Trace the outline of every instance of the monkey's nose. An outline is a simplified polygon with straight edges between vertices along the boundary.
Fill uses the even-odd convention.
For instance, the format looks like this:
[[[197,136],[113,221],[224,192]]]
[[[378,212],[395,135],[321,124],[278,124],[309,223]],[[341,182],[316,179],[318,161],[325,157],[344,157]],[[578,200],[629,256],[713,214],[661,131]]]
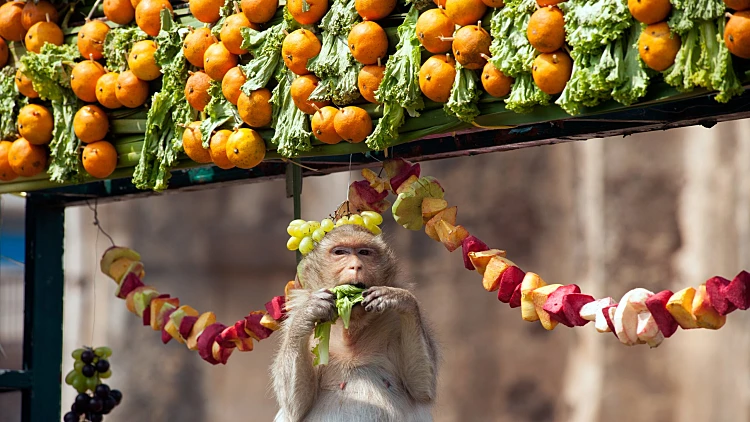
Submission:
[[[362,270],[363,268],[361,264],[359,263],[355,264],[351,264],[348,269],[351,271],[353,271],[357,272]]]

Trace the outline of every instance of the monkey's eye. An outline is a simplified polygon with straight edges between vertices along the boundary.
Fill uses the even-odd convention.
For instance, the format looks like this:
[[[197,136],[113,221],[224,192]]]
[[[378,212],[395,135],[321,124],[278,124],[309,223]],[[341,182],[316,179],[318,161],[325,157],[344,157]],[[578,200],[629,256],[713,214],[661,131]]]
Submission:
[[[360,249],[358,252],[358,254],[364,256],[368,256],[372,254],[372,251],[368,249]]]
[[[343,248],[336,248],[332,251],[336,255],[344,255],[348,254],[348,250]]]

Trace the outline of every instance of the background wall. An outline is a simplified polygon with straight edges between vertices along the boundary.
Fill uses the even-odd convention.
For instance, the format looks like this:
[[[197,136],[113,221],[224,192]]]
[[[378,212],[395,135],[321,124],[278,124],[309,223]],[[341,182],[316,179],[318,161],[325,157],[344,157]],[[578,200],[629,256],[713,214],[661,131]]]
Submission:
[[[633,287],[661,290],[696,286],[714,274],[731,278],[742,269],[750,269],[750,120],[717,125],[713,129],[693,128],[613,139],[597,140],[425,163],[422,174],[438,177],[450,203],[459,206],[459,221],[488,244],[503,249],[522,269],[539,273],[547,282],[579,284],[586,293],[617,298]],[[750,419],[750,316],[745,312],[733,313],[722,330],[680,332],[656,349],[623,346],[610,334],[597,334],[591,325],[573,330],[561,326],[551,332],[521,320],[520,314],[484,291],[478,274],[464,270],[459,252],[451,254],[424,235],[397,228],[389,217],[384,230],[401,260],[405,276],[417,282],[417,295],[441,342],[442,358],[435,421],[702,421],[746,421]],[[144,256],[148,283],[202,310],[214,310],[221,321],[234,321],[281,291],[294,272],[294,255],[285,250],[285,227],[293,216],[282,181],[201,192],[164,196],[98,207],[101,222],[118,244],[131,246]],[[271,421],[277,409],[269,390],[268,369],[276,339],[261,342],[252,353],[235,353],[227,366],[212,367],[174,341],[166,346],[113,296],[114,284],[96,271],[99,258],[109,241],[95,232],[90,209],[81,207],[67,211],[65,354],[84,344],[109,345],[114,349],[112,386],[125,392],[123,403],[107,421]],[[332,211],[345,198],[348,174],[304,179],[303,217],[317,220]],[[63,403],[72,403],[74,390],[65,387]],[[71,359],[65,361],[64,373],[72,367]]]

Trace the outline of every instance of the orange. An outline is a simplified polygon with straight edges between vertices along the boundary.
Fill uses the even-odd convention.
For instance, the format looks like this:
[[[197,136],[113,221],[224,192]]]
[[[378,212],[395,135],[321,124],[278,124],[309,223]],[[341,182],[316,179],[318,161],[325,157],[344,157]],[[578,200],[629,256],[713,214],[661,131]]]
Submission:
[[[96,94],[97,100],[100,104],[109,109],[117,109],[123,106],[117,98],[116,91],[117,79],[120,74],[113,72],[109,72],[99,78],[96,84]]]
[[[497,98],[504,97],[509,94],[513,83],[514,79],[506,75],[502,72],[492,63],[488,62],[484,67],[481,77],[482,84],[486,92],[490,95]]]
[[[232,133],[230,130],[219,130],[212,136],[210,140],[209,153],[214,164],[220,168],[225,169],[230,169],[236,166],[228,159],[226,148],[227,141]]]
[[[237,167],[244,169],[252,168],[261,163],[265,156],[266,148],[265,143],[259,133],[252,129],[244,128],[240,128],[232,133],[226,143],[226,153],[229,160]]]
[[[75,134],[83,143],[91,143],[104,139],[109,129],[109,124],[107,116],[101,108],[95,105],[85,105],[76,112],[73,123]]]
[[[310,73],[307,69],[308,61],[320,53],[322,46],[321,42],[311,31],[304,29],[298,29],[286,36],[282,44],[282,57],[287,67],[293,72],[298,75],[304,75]]]
[[[80,54],[87,59],[98,60],[103,58],[103,51],[105,38],[110,29],[106,23],[97,20],[93,20],[86,23],[79,31],[77,39],[77,44]]]
[[[461,65],[468,69],[481,69],[485,65],[490,53],[489,49],[491,42],[491,38],[488,32],[481,27],[476,25],[468,25],[461,28],[455,33],[452,47],[455,58]]]
[[[243,41],[243,37],[241,33],[241,28],[251,28],[256,30],[260,29],[258,25],[251,23],[243,13],[237,13],[227,17],[220,32],[220,38],[229,52],[236,55],[242,55],[247,54],[247,50],[241,48]]]
[[[58,46],[62,45],[64,38],[63,32],[58,25],[52,22],[47,22],[45,21],[34,24],[27,32],[25,38],[25,46],[27,50],[37,53],[40,53],[41,47],[46,43],[54,44]]]
[[[204,68],[206,73],[214,80],[221,81],[227,72],[238,64],[238,57],[229,52],[222,42],[221,42],[210,45],[206,50],[204,54]]]
[[[736,11],[740,11],[748,9],[750,9],[750,0],[724,0],[724,2],[727,7]]]
[[[628,5],[631,15],[637,20],[646,24],[652,24],[660,22],[666,19],[669,15],[672,8],[671,4],[669,0],[629,0]]]
[[[19,176],[13,170],[10,165],[8,158],[8,153],[10,148],[12,144],[10,141],[0,141],[0,181],[11,181],[17,178]]]
[[[373,129],[372,120],[366,111],[360,107],[352,106],[341,108],[334,118],[334,127],[336,132],[344,140],[351,143],[358,143],[362,142],[369,136]]]
[[[161,74],[161,67],[156,63],[155,54],[157,47],[154,41],[148,40],[143,40],[135,43],[132,47],[127,59],[129,69],[140,79],[146,81],[156,80]]]
[[[436,55],[427,59],[420,69],[419,76],[419,83],[421,91],[425,96],[433,101],[443,103],[447,102],[449,98],[456,74],[455,61],[451,56],[447,55]]]
[[[448,14],[456,25],[464,26],[477,23],[484,15],[487,9],[487,5],[481,0],[445,0],[445,9]]]
[[[278,0],[241,0],[241,9],[250,22],[258,24],[262,24],[271,20],[275,14],[279,4]]]
[[[137,78],[132,72],[128,70],[119,74],[116,86],[116,98],[124,106],[130,108],[135,108],[144,104],[149,96],[148,83]]]
[[[550,95],[558,94],[562,92],[571,76],[572,68],[572,61],[569,55],[563,50],[559,50],[553,53],[543,53],[536,57],[533,63],[532,70],[532,74],[534,81],[540,90]]]
[[[71,87],[77,97],[86,102],[96,102],[96,84],[99,78],[106,73],[103,67],[98,62],[91,60],[85,60],[75,65],[71,73]]]
[[[18,115],[17,119],[19,135],[31,143],[37,145],[43,145],[48,143],[52,140],[54,124],[52,113],[46,107],[35,104],[29,104],[20,109]]]
[[[33,85],[31,79],[22,73],[21,73],[20,69],[16,71],[15,78],[17,88],[20,93],[25,96],[29,98],[38,98],[39,94],[34,90]]]
[[[20,176],[27,177],[31,177],[43,172],[47,164],[47,152],[45,147],[32,144],[24,138],[19,138],[11,144],[8,153],[8,161],[10,166],[13,171]]]
[[[451,50],[452,38],[455,28],[454,22],[443,9],[431,9],[426,11],[419,16],[416,26],[416,33],[420,42],[428,52],[435,53],[444,53]]]
[[[7,64],[9,56],[9,52],[7,43],[4,39],[0,38],[0,68],[2,68]]]
[[[738,57],[747,59],[750,58],[750,10],[735,12],[726,24],[724,35],[724,40],[727,47],[731,53]]]
[[[199,128],[201,123],[199,120],[191,123],[186,127],[182,137],[184,151],[189,158],[199,164],[205,164],[213,162],[208,149],[203,148],[202,139],[202,135]]]
[[[311,25],[322,19],[328,9],[328,0],[288,0],[286,5],[289,12],[294,19],[299,23],[303,25]]]
[[[538,51],[544,53],[550,53],[562,48],[565,43],[565,39],[564,20],[562,11],[557,6],[548,6],[537,10],[533,13],[529,20],[527,28],[527,37],[530,44]]]
[[[126,25],[133,21],[135,14],[135,8],[129,0],[103,0],[103,11],[108,20],[120,25]]]
[[[59,18],[57,9],[49,2],[45,0],[41,0],[37,3],[33,1],[26,1],[22,11],[22,24],[24,28],[28,30],[35,24],[39,22],[50,22],[57,23]]]
[[[238,112],[243,121],[250,126],[255,128],[259,128],[267,126],[271,123],[272,117],[272,106],[270,102],[271,96],[271,92],[266,88],[262,88],[251,92],[250,97],[240,92],[237,103]]]
[[[135,10],[140,2],[140,0],[130,0],[131,4],[131,5],[133,8]]]
[[[201,27],[189,33],[185,38],[183,44],[183,53],[188,61],[194,66],[201,68],[203,68],[204,62],[204,55],[207,48],[218,41],[216,39],[211,33],[210,29],[205,27]]]
[[[161,24],[160,12],[164,9],[168,9],[171,13],[174,10],[168,0],[141,0],[136,7],[135,19],[139,28],[149,35],[155,37],[160,32]]]
[[[208,91],[210,87],[211,79],[204,71],[198,71],[190,75],[186,83],[184,94],[188,102],[192,108],[203,113],[206,105],[210,102],[211,97]]]
[[[504,0],[482,0],[485,5],[492,8],[501,8],[505,6]]]
[[[22,14],[25,3],[20,1],[10,1],[0,6],[0,37],[4,38],[7,41],[23,41],[27,29],[23,26],[23,21]]]
[[[446,0],[433,0],[433,3],[440,8],[443,8],[444,10],[445,6]]]
[[[217,22],[220,17],[220,10],[224,3],[223,0],[189,0],[189,8],[192,15],[201,22],[211,24]]]
[[[118,155],[114,146],[110,143],[106,141],[99,141],[86,145],[83,150],[82,159],[84,168],[91,176],[102,179],[106,178],[112,174],[116,168],[118,159]]]
[[[354,58],[361,63],[366,65],[378,63],[378,59],[384,58],[387,55],[388,43],[387,35],[381,26],[374,22],[367,21],[356,24],[351,30],[348,37],[348,42],[349,48]]]
[[[673,34],[666,22],[662,22],[652,25],[648,25],[641,34],[639,40],[639,53],[645,64],[656,71],[664,71],[672,65],[681,46],[681,42],[680,38],[677,34]]]
[[[355,0],[355,7],[359,15],[365,20],[373,21],[382,19],[388,16],[395,8],[396,4],[396,0]]]
[[[379,104],[375,97],[375,94],[383,78],[385,67],[384,65],[379,66],[375,65],[366,65],[360,71],[358,77],[358,88],[363,98],[369,102]]]
[[[240,67],[234,67],[227,72],[222,81],[222,92],[225,98],[232,104],[237,105],[238,99],[240,95],[241,91],[240,92],[241,86],[246,82],[246,78],[244,73]]]
[[[330,144],[337,144],[343,140],[341,136],[336,132],[334,123],[335,117],[338,113],[338,109],[331,106],[324,106],[313,115],[311,123],[314,136],[323,143]]]
[[[296,106],[306,114],[312,115],[320,108],[329,104],[329,101],[316,102],[309,100],[309,96],[317,87],[320,81],[315,75],[310,74],[297,77],[291,84],[290,94]]]

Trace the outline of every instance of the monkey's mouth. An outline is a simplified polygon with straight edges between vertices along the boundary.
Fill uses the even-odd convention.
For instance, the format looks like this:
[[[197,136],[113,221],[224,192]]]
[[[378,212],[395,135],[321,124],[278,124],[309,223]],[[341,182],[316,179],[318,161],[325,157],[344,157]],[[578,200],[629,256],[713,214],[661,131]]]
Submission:
[[[364,283],[360,282],[352,284],[352,286],[363,289],[367,288],[366,287],[366,285]]]

